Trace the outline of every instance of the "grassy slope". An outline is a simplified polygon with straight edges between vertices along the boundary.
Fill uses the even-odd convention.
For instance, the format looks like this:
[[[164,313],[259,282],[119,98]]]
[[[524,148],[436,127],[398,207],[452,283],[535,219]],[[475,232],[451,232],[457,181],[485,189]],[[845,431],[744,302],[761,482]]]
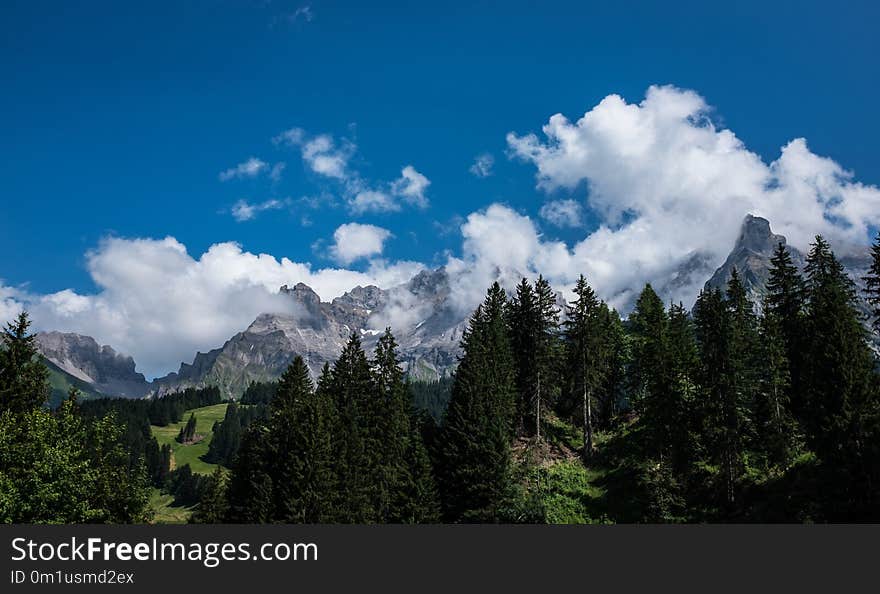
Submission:
[[[609,523],[608,494],[604,484],[607,479],[607,469],[602,464],[594,463],[587,469],[579,458],[582,445],[581,430],[552,415],[548,415],[545,427],[545,442],[538,448],[531,446],[515,455],[521,463],[526,458],[531,458],[531,463],[526,466],[523,479],[529,492],[536,495],[542,504],[547,522],[557,524]],[[596,434],[597,447],[602,447],[605,436]]]
[[[154,512],[154,516],[152,522],[158,524],[186,524],[192,512],[193,507],[175,506],[172,505],[174,499],[173,495],[161,492],[159,489],[154,488],[151,492],[150,502],[149,503]]]
[[[56,406],[67,397],[70,387],[76,387],[80,392],[80,396],[83,400],[95,398],[101,398],[105,396],[96,391],[87,383],[69,374],[61,369],[51,362],[44,358],[43,361],[49,370],[49,382],[51,390],[49,402],[52,407]]]
[[[170,444],[172,448],[174,466],[178,467],[189,464],[194,473],[210,474],[217,465],[204,462],[200,458],[207,453],[212,436],[212,428],[215,421],[223,421],[228,403],[220,404],[186,411],[181,422],[162,427],[152,426],[151,430],[160,445]],[[193,445],[183,445],[177,442],[176,438],[180,430],[186,423],[191,413],[195,414],[197,422],[196,433],[203,435],[204,439]]]

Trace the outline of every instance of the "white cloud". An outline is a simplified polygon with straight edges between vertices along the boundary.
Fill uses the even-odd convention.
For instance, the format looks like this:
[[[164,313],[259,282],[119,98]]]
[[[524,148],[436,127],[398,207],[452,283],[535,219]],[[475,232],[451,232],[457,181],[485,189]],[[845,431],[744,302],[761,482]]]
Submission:
[[[232,207],[231,212],[236,221],[241,222],[248,221],[254,219],[258,213],[269,210],[276,210],[284,207],[285,202],[277,199],[272,199],[259,203],[250,203],[244,199],[239,201]]]
[[[549,201],[543,205],[539,212],[540,216],[552,224],[558,227],[579,227],[583,225],[583,210],[581,204],[575,200],[567,199]]]
[[[235,179],[252,178],[257,176],[268,168],[268,164],[260,159],[251,157],[245,161],[220,173],[218,177],[220,181],[227,181]]]
[[[305,282],[325,300],[334,298],[357,285],[395,286],[406,281],[423,268],[421,264],[404,261],[392,263],[371,259],[363,272],[334,268],[315,269],[309,264],[243,251],[241,246],[231,242],[214,244],[198,258],[190,257],[185,246],[172,237],[161,239],[107,239],[87,255],[88,270],[99,291],[92,294],[80,294],[68,289],[47,295],[37,295],[0,285],[0,314],[5,322],[25,307],[31,312],[36,329],[76,332],[92,336],[102,344],[109,344],[135,358],[139,370],[151,377],[175,370],[181,361],[191,362],[194,352],[218,347],[233,335],[247,327],[260,312],[292,312],[290,301],[277,293],[281,285]]]
[[[349,210],[354,214],[361,214],[369,212],[392,212],[399,211],[401,208],[394,198],[385,192],[372,190],[364,190],[356,193],[349,201]]]
[[[274,182],[278,182],[281,178],[284,171],[286,167],[286,163],[282,162],[277,162],[271,169],[269,175],[270,179]]]
[[[494,157],[489,153],[484,153],[477,156],[469,169],[470,172],[477,177],[483,178],[493,175]]]
[[[853,176],[834,161],[812,154],[803,138],[787,143],[776,160],[767,165],[730,131],[717,128],[708,118],[709,108],[698,94],[669,87],[652,87],[643,102],[633,105],[612,94],[574,123],[556,114],[544,128],[544,136],[509,134],[508,141],[513,154],[536,166],[538,186],[549,194],[586,188],[586,204],[600,220],[598,227],[574,245],[543,238],[533,219],[498,203],[473,213],[460,224],[462,243],[460,254],[446,258],[454,304],[465,314],[483,298],[487,286],[497,278],[511,289],[521,276],[543,275],[568,296],[578,275],[584,273],[600,296],[619,308],[627,306],[646,281],[668,289],[663,298],[692,303],[697,291],[731,249],[745,213],[768,217],[776,232],[785,234],[795,246],[804,250],[815,233],[825,234],[835,246],[868,242],[868,228],[880,225],[880,189],[853,181]],[[37,328],[81,332],[133,355],[146,375],[162,374],[191,359],[194,351],[217,347],[263,312],[283,311],[290,303],[277,297],[278,286],[306,282],[326,301],[360,284],[394,288],[425,267],[415,262],[389,262],[380,257],[390,232],[377,226],[350,224],[337,228],[331,254],[344,264],[367,258],[363,273],[342,268],[313,269],[312,265],[243,251],[236,243],[218,243],[196,258],[176,239],[108,239],[87,255],[88,268],[98,292],[84,295],[68,290],[39,296],[0,286],[0,313],[9,319],[24,305],[32,311]],[[364,185],[345,197],[351,207],[378,210],[400,208],[393,195]],[[671,278],[698,254],[703,260],[692,278],[670,285]],[[318,139],[292,129],[277,140],[300,147]],[[403,295],[397,315],[413,321],[424,313]],[[311,155],[327,154],[337,144],[328,138],[309,149]],[[361,181],[346,164],[347,183]],[[545,219],[566,208],[546,206]]]
[[[428,178],[419,172],[411,165],[407,165],[402,169],[400,178],[392,182],[391,189],[392,193],[401,197],[407,202],[421,208],[427,207],[428,203],[425,193],[431,182]]]
[[[408,204],[423,208],[427,206],[428,202],[425,192],[431,181],[411,165],[404,166],[399,178],[389,183],[385,182],[374,183],[366,179],[350,164],[357,151],[357,145],[346,138],[338,141],[328,134],[311,136],[301,128],[292,128],[272,138],[274,143],[298,148],[305,164],[313,172],[337,183],[341,194],[351,213],[360,214],[367,212],[396,212],[402,209],[401,201]]]
[[[745,213],[763,216],[796,247],[804,250],[817,232],[839,245],[867,242],[868,227],[880,224],[880,189],[852,182],[852,176],[832,160],[812,154],[802,138],[785,144],[778,159],[768,165],[745,147],[732,131],[717,128],[709,118],[710,108],[697,93],[672,87],[651,87],[642,103],[631,104],[611,94],[574,123],[557,113],[543,128],[544,136],[508,134],[507,140],[513,154],[536,166],[538,187],[548,193],[587,186],[587,202],[603,222],[597,230],[571,248],[542,244],[540,251],[555,250],[559,256],[556,265],[566,262],[573,268],[560,277],[583,271],[604,297],[624,294],[627,289],[638,289],[644,281],[665,282],[695,254],[702,255],[711,269],[721,263],[733,244]],[[670,296],[691,303],[704,278],[695,278]]]
[[[13,320],[22,310],[22,304],[19,300],[21,296],[19,292],[2,284],[2,279],[0,279],[0,328],[5,327],[5,323]]]
[[[334,233],[334,243],[330,250],[335,260],[343,265],[347,265],[357,260],[382,254],[385,242],[392,234],[386,229],[372,225],[355,223],[348,223],[338,227]]]
[[[348,164],[356,149],[355,144],[345,140],[339,145],[331,135],[323,134],[311,137],[302,128],[292,128],[276,136],[273,140],[276,144],[285,144],[299,149],[302,159],[314,173],[337,180],[347,180],[354,174],[348,171]]]

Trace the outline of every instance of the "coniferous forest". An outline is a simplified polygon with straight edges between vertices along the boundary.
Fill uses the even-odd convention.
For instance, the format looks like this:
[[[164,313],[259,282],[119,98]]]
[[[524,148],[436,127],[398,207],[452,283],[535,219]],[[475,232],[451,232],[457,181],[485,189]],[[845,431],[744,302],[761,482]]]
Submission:
[[[302,357],[295,357],[278,383],[254,384],[214,425],[206,461],[218,465],[211,475],[173,464],[170,446],[159,446],[149,427],[185,422],[176,438],[181,445],[199,442],[198,409],[222,403],[217,388],[194,389],[144,400],[111,399],[80,401],[74,389],[57,410],[47,408],[48,372],[38,356],[26,313],[6,326],[0,358],[0,521],[28,523],[150,522],[150,490],[159,489],[192,508],[191,523],[361,523],[880,522],[880,373],[871,335],[880,332],[880,239],[873,249],[873,266],[865,280],[871,320],[859,311],[855,286],[824,239],[817,236],[801,273],[781,243],[774,254],[765,296],[754,303],[735,269],[725,289],[704,289],[689,312],[681,303],[666,304],[650,285],[644,287],[626,320],[601,300],[584,276],[576,284],[572,301],[562,304],[546,279],[524,279],[509,293],[496,282],[469,319],[455,376],[438,384],[410,383],[404,373],[391,328],[371,354],[354,333],[337,359],[313,380]]]

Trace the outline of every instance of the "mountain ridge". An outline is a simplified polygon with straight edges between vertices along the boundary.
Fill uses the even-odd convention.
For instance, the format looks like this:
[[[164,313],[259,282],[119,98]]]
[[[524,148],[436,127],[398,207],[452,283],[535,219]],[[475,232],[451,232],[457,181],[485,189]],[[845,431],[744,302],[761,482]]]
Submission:
[[[131,397],[158,396],[189,387],[218,386],[226,398],[238,398],[251,382],[272,381],[278,378],[297,354],[303,357],[314,380],[325,363],[333,363],[353,332],[359,335],[369,353],[386,327],[393,326],[402,364],[409,377],[420,380],[436,380],[450,375],[457,364],[461,339],[471,312],[462,312],[453,301],[449,275],[443,267],[421,271],[404,284],[386,290],[373,285],[357,286],[330,301],[323,301],[311,287],[302,283],[280,286],[279,293],[290,298],[291,314],[264,313],[218,348],[196,353],[190,363],[182,362],[176,371],[148,382],[136,371],[133,359],[82,335],[49,332],[37,334],[41,353],[66,374],[91,386],[99,393]],[[803,271],[805,255],[787,242],[785,236],[773,233],[768,219],[748,214],[743,221],[739,236],[724,262],[716,269],[703,287],[725,289],[734,268],[738,270],[751,300],[760,308],[766,289],[772,255],[780,242],[787,248],[796,266]],[[870,264],[870,248],[848,247],[840,258],[861,294],[864,274]],[[695,254],[663,286],[668,290],[693,281],[694,275],[703,274],[709,265],[705,255]],[[866,303],[859,306],[867,312]]]

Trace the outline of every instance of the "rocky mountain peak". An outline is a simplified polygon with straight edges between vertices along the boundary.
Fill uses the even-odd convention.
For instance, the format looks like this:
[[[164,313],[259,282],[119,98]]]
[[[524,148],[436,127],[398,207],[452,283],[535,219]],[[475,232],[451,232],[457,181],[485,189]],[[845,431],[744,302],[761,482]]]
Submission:
[[[441,267],[433,270],[422,270],[407,283],[407,287],[410,292],[417,296],[433,296],[447,293],[449,282],[448,274],[445,268]]]
[[[121,354],[108,345],[100,345],[91,337],[73,333],[53,332],[40,332],[36,336],[37,347],[43,356],[65,372],[92,385],[101,393],[133,397],[143,396],[150,388],[143,374],[137,372],[134,360],[129,356]]]
[[[780,243],[787,248],[793,262],[799,269],[803,269],[804,255],[793,246],[788,246],[785,236],[773,233],[767,219],[749,214],[744,219],[739,236],[732,250],[723,264],[715,272],[706,284],[706,288],[718,288],[725,291],[734,268],[738,271],[747,291],[749,298],[760,308],[761,299],[765,293],[773,254]]]
[[[369,285],[365,287],[359,286],[355,287],[341,296],[333,299],[332,305],[340,307],[348,307],[371,311],[377,309],[384,303],[385,295],[385,291],[374,285]]]
[[[747,214],[742,224],[740,234],[734,247],[733,251],[741,250],[753,252],[759,254],[772,253],[776,248],[779,243],[786,244],[786,239],[783,235],[774,234],[771,230],[769,221],[764,218]]]

